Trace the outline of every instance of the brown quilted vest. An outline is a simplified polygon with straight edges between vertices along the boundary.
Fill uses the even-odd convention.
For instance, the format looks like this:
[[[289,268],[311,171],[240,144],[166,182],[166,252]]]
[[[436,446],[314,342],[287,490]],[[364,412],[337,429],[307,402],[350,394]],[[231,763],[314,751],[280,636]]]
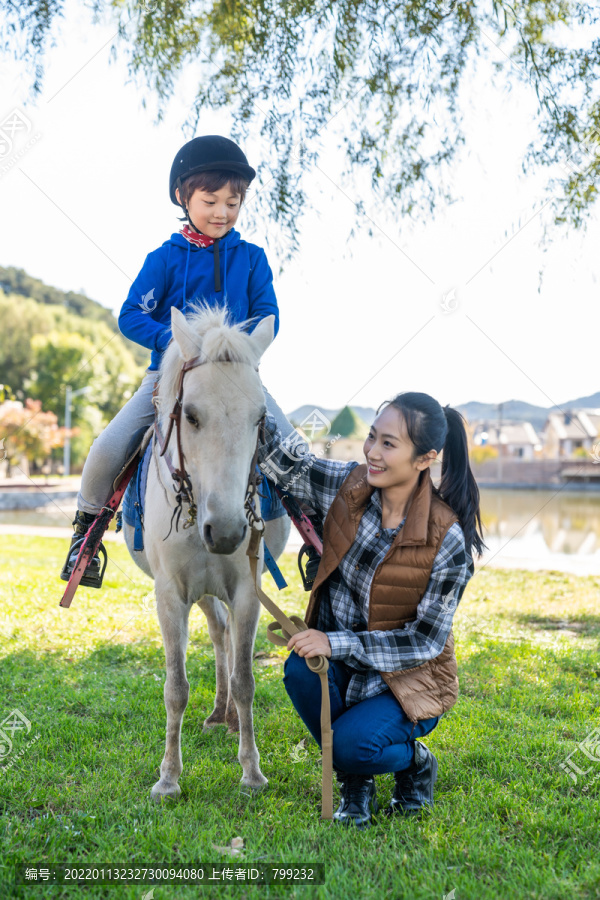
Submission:
[[[448,529],[458,518],[448,505],[433,493],[430,468],[422,471],[403,525],[373,576],[369,600],[368,631],[396,629],[415,619],[418,605],[427,587],[434,561]],[[457,662],[454,652],[454,639],[452,629],[440,656],[413,668],[380,673],[412,723],[439,716],[453,706],[458,696]],[[326,517],[324,525],[323,553],[307,609],[305,619],[309,627],[316,627],[321,586],[338,565],[353,543],[369,498],[375,489],[366,480],[367,466],[363,464],[354,468],[343,483]]]

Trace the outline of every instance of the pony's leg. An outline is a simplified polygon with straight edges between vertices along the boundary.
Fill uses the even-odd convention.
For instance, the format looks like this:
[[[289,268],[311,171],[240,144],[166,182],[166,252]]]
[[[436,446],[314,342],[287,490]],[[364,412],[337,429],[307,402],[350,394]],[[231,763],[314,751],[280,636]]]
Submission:
[[[164,699],[167,715],[166,746],[160,770],[161,775],[160,780],[152,787],[151,796],[157,800],[163,797],[176,798],[181,792],[178,781],[182,771],[181,740],[181,726],[189,695],[189,683],[186,676],[185,660],[188,638],[188,628],[189,608],[171,581],[162,586],[157,580],[156,585],[157,611],[164,644],[166,661],[166,679],[164,689]]]
[[[215,651],[216,679],[216,690],[214,708],[212,712],[204,721],[202,730],[208,730],[214,726],[227,723],[226,715],[228,710],[229,696],[229,673],[227,640],[228,626],[228,614],[220,601],[214,596],[206,595],[197,602],[207,618],[208,629]]]
[[[206,616],[210,635],[215,651],[216,677],[216,692],[214,710],[203,722],[203,730],[208,730],[213,727],[222,724],[227,724],[229,734],[239,733],[239,722],[237,710],[231,694],[230,679],[233,667],[234,653],[231,638],[231,631],[228,614],[221,602],[215,596],[207,595],[197,602]]]
[[[235,650],[232,637],[231,618],[228,618],[225,634],[225,641],[229,671],[228,686],[229,690],[228,695],[225,719],[228,726],[228,734],[237,734],[240,729],[239,717],[236,705],[234,701],[231,689],[231,678],[234,666],[235,654]]]
[[[260,770],[259,755],[254,736],[252,707],[255,689],[255,683],[252,667],[253,648],[260,613],[259,602],[249,592],[245,595],[237,592],[230,610],[230,620],[232,628],[234,651],[234,666],[230,679],[231,693],[237,708],[240,726],[240,734],[238,758],[243,770],[242,783],[251,787],[258,788],[268,783]]]

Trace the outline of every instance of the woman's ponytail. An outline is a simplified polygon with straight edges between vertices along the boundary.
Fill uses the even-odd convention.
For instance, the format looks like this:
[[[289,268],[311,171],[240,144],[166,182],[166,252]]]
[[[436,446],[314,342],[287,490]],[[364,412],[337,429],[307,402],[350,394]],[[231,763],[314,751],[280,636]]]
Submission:
[[[437,452],[443,451],[442,458],[441,480],[438,488],[433,490],[456,514],[464,534],[466,548],[472,556],[473,548],[480,557],[486,547],[483,539],[480,512],[480,497],[478,487],[470,467],[465,422],[461,414],[449,406],[442,408],[438,402],[428,394],[417,392],[405,392],[398,395],[390,402],[402,415],[406,423],[408,435],[414,446],[413,459],[426,454],[433,449]]]
[[[441,497],[452,509],[458,517],[465,536],[466,548],[474,548],[480,557],[486,547],[482,538],[482,527],[480,515],[480,496],[478,487],[469,464],[468,443],[464,420],[460,413],[449,406],[443,408],[448,428],[443,447],[441,477],[438,492]]]

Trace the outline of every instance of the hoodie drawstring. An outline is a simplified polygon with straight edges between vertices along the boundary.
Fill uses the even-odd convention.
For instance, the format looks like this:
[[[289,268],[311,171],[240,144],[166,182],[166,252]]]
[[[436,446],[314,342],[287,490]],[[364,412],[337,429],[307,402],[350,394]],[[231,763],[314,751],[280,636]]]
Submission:
[[[214,275],[215,293],[221,292],[220,256],[219,249],[220,238],[216,238],[213,243],[214,251]],[[191,250],[191,245],[188,241],[183,287],[183,311],[185,315],[187,304],[187,285],[189,265]],[[226,298],[227,289],[226,285],[227,271],[227,259],[228,245],[226,241],[225,246],[224,273],[223,300]]]
[[[219,238],[216,238],[214,242],[214,274],[215,290],[217,293],[221,291],[220,262],[219,251]]]
[[[183,288],[183,308],[182,310],[185,316],[186,310],[186,302],[187,304],[186,295],[186,291],[188,274],[188,270],[190,257],[191,246],[188,242],[187,253],[185,270]]]

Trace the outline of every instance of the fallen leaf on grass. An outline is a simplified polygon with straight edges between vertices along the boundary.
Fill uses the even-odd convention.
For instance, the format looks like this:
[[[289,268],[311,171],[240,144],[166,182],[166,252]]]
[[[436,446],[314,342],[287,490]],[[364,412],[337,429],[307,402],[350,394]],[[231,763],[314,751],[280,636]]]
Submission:
[[[255,656],[254,658],[257,666],[276,666],[283,665],[284,661],[282,657],[277,654],[269,655],[265,653],[260,656]]]
[[[229,845],[225,846],[219,846],[212,843],[212,848],[225,855],[237,856],[241,855],[244,847],[244,839],[238,836],[232,839]]]

